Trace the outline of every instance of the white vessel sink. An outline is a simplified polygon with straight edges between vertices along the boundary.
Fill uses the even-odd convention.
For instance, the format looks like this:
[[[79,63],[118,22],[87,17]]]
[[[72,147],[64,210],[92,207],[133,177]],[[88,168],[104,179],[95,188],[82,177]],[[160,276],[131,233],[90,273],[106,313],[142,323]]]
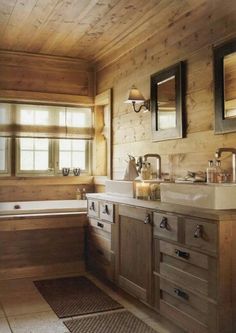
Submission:
[[[135,196],[135,182],[131,181],[117,180],[106,180],[105,185],[106,189],[106,193],[112,195],[129,197],[130,198],[134,198]]]
[[[236,184],[187,184],[165,183],[161,183],[160,187],[161,189],[161,201],[163,202],[183,205],[188,206],[204,208],[213,209],[236,209]]]

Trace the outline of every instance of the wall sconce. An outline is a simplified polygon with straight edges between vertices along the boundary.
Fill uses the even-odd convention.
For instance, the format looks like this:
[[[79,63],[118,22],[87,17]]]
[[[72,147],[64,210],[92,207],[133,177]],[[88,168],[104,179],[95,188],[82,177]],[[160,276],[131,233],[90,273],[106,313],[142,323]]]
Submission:
[[[140,112],[143,107],[146,111],[150,110],[150,100],[145,100],[144,96],[143,96],[137,88],[133,85],[129,91],[128,95],[128,99],[123,103],[128,103],[133,105],[133,109],[136,113]],[[144,104],[140,105],[138,109],[136,109],[136,103],[142,103]]]

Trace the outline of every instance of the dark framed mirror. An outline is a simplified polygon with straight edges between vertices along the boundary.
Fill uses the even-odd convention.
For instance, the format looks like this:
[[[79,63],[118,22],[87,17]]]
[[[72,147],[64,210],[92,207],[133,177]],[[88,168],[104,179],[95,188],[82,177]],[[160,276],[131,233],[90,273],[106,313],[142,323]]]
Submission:
[[[232,132],[236,132],[236,40],[234,40],[215,48],[214,49],[214,76],[215,118],[215,132],[216,134]]]
[[[185,77],[185,70],[184,61],[152,75],[151,78],[151,95],[150,99],[152,130],[152,141],[160,141],[181,138],[184,136],[184,111],[185,83],[184,85]]]

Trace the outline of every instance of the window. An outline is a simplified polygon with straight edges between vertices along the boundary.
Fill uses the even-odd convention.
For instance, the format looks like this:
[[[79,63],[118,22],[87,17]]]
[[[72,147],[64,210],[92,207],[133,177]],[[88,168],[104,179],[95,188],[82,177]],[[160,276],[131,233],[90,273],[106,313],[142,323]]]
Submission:
[[[31,138],[20,138],[17,143],[18,149],[18,158],[17,160],[19,164],[18,172],[27,172],[29,171],[33,173],[37,172],[38,173],[43,173],[48,172],[49,168],[49,139],[45,138],[41,139]]]
[[[64,167],[74,168],[78,168],[78,167],[82,170],[86,170],[87,168],[87,156],[86,152],[88,149],[88,143],[84,140],[80,140],[60,139],[58,145],[59,143],[59,170],[60,170]]]
[[[9,175],[10,173],[10,162],[9,164],[10,156],[10,141],[9,139],[4,137],[0,137],[0,175]]]

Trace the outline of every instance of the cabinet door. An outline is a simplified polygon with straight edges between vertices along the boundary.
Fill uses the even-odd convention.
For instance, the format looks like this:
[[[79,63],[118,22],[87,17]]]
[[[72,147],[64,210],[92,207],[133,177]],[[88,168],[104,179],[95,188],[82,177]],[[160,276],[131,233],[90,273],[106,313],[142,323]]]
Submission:
[[[151,213],[144,209],[131,207],[123,205],[125,206],[119,206],[119,214],[118,218],[119,228],[119,243],[118,278],[119,286],[140,299],[145,302],[150,303],[151,299],[150,297],[151,273],[152,228]]]

